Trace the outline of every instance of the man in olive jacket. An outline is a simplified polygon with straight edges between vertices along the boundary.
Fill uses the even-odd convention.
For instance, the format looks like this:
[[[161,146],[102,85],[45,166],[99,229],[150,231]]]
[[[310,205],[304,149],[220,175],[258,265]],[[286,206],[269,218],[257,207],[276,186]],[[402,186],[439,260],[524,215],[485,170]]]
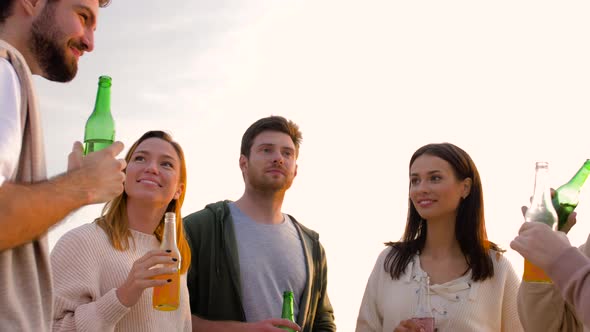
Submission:
[[[336,331],[332,307],[327,294],[327,266],[325,253],[317,233],[303,226],[291,216],[280,211],[285,193],[290,186],[297,173],[297,161],[301,134],[296,124],[279,116],[271,116],[257,121],[248,128],[242,139],[240,164],[245,184],[244,194],[235,202],[223,201],[207,205],[207,207],[184,218],[186,234],[192,253],[191,267],[187,277],[194,331],[256,331],[272,327],[286,327],[307,332]],[[280,318],[284,291],[292,291],[294,295],[294,311],[296,324]]]

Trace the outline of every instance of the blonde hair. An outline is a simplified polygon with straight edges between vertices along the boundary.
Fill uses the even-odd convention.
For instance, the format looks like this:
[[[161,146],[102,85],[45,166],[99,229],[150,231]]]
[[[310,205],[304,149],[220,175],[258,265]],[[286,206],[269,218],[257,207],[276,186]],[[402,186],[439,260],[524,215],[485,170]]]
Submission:
[[[191,251],[185,236],[180,212],[185,196],[187,180],[185,157],[182,149],[180,145],[172,139],[170,135],[162,131],[148,131],[139,138],[131,147],[127,153],[125,159],[128,163],[140,143],[150,138],[158,138],[170,143],[177,153],[180,161],[180,170],[179,183],[184,185],[184,189],[181,193],[178,199],[173,199],[169,204],[166,211],[175,212],[176,216],[176,228],[177,244],[181,257],[181,262],[180,273],[186,273],[190,264],[191,258]],[[97,218],[95,221],[106,233],[113,247],[118,250],[123,251],[129,249],[129,238],[132,237],[129,228],[129,222],[127,216],[127,195],[125,191],[120,195],[106,203],[102,211],[101,217]],[[164,225],[164,215],[156,228],[154,234],[159,241],[162,240]]]

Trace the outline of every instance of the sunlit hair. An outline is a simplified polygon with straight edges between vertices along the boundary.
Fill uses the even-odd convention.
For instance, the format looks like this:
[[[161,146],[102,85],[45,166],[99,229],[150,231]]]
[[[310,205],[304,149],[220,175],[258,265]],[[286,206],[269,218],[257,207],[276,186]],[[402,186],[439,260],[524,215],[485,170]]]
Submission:
[[[181,257],[181,265],[180,272],[185,274],[188,269],[191,259],[191,255],[190,248],[186,240],[184,233],[184,227],[182,226],[181,209],[185,196],[187,181],[186,166],[184,154],[180,145],[174,141],[170,135],[162,131],[148,131],[139,138],[130,148],[126,155],[125,160],[129,163],[131,157],[139,145],[144,141],[151,138],[158,138],[170,143],[178,155],[180,162],[180,170],[179,183],[184,185],[184,189],[177,200],[173,199],[169,204],[166,211],[176,213],[176,227],[177,245],[179,249]],[[129,223],[127,215],[127,193],[124,191],[121,195],[106,203],[103,209],[101,217],[94,220],[106,233],[115,249],[122,251],[129,249],[129,238],[133,239],[129,227]],[[162,240],[164,225],[164,215],[154,232],[158,240]]]
[[[449,163],[457,180],[471,179],[472,183],[469,195],[459,203],[455,225],[455,235],[472,275],[472,280],[478,281],[490,278],[494,275],[493,263],[489,254],[489,248],[499,252],[504,252],[496,244],[488,240],[485,226],[483,196],[481,180],[475,164],[467,153],[459,147],[449,143],[442,143],[438,144],[428,144],[418,149],[411,158],[409,165],[410,169],[415,160],[423,154],[440,158]],[[424,248],[427,234],[427,223],[419,214],[410,199],[408,199],[408,213],[406,226],[402,239],[398,242],[389,242],[385,244],[392,247],[385,260],[384,269],[390,273],[393,279],[399,279],[414,256]]]
[[[0,24],[4,24],[6,19],[13,14],[13,6],[15,2],[16,4],[16,0],[0,0]],[[103,8],[108,6],[111,2],[111,0],[99,0],[98,3],[99,3],[99,7]],[[59,1],[61,0],[48,0],[48,4],[54,3]]]
[[[302,139],[302,135],[297,124],[290,120],[288,120],[281,116],[270,116],[258,120],[247,129],[242,138],[241,145],[241,154],[249,158],[252,146],[255,139],[259,134],[265,131],[274,131],[283,133],[289,135],[294,144],[296,156],[298,156],[299,148]]]

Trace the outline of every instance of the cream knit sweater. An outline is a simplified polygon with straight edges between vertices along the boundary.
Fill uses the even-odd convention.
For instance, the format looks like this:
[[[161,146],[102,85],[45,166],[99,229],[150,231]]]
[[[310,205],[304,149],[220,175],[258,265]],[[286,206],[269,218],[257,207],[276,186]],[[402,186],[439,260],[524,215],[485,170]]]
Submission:
[[[494,276],[482,282],[473,282],[470,278],[470,272],[465,276],[441,285],[430,285],[430,292],[436,332],[519,332],[523,330],[518,318],[516,302],[519,281],[509,261],[501,255],[490,251],[494,267]],[[417,291],[420,277],[427,274],[420,268],[420,261],[417,255],[408,265],[404,274],[397,280],[392,280],[390,274],[384,270],[384,260],[391,248],[387,247],[379,256],[367,284],[357,320],[356,332],[392,332],[402,320],[412,318],[417,305]]]
[[[158,249],[160,244],[154,235],[147,234],[131,230],[134,241],[130,241],[130,249],[121,252],[113,248],[105,232],[96,223],[89,223],[74,229],[62,236],[51,253],[51,259],[55,294],[53,331],[135,331],[139,332],[152,331],[191,331],[191,316],[185,274],[181,276],[181,307],[175,311],[167,312],[152,309],[152,289],[146,289],[137,303],[132,308],[127,308],[119,302],[115,292],[118,287],[123,284],[134,262],[150,250]]]

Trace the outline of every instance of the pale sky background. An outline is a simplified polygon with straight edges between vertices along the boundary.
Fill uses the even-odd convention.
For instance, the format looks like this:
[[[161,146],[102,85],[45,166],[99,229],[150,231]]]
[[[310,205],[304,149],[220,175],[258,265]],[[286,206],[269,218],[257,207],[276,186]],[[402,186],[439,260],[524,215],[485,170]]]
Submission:
[[[239,198],[244,188],[238,164],[240,140],[245,129],[255,120],[275,113],[298,122],[303,132],[298,175],[287,195],[282,209],[319,233],[328,256],[329,290],[339,331],[353,331],[366,281],[384,242],[399,239],[404,229],[407,208],[408,162],[413,152],[425,143],[449,141],[465,149],[475,161],[483,180],[488,237],[505,248],[519,276],[522,271],[522,259],[508,247],[522,221],[520,206],[527,203],[533,189],[535,160],[548,160],[554,188],[567,181],[589,156],[588,124],[590,77],[590,3],[583,1],[556,2],[548,1],[470,1],[200,0],[178,2],[114,0],[110,7],[101,10],[95,51],[82,57],[78,77],[67,85],[36,79],[44,121],[49,174],[63,173],[73,140],[82,140],[84,124],[93,107],[99,75],[112,75],[112,112],[116,122],[117,138],[129,145],[148,129],[167,129],[184,146],[188,167],[188,189],[182,214],[191,213],[216,200]],[[582,193],[577,224],[569,236],[573,244],[581,245],[590,231],[590,189]],[[80,209],[49,234],[53,246],[63,233],[98,216],[101,204]]]

